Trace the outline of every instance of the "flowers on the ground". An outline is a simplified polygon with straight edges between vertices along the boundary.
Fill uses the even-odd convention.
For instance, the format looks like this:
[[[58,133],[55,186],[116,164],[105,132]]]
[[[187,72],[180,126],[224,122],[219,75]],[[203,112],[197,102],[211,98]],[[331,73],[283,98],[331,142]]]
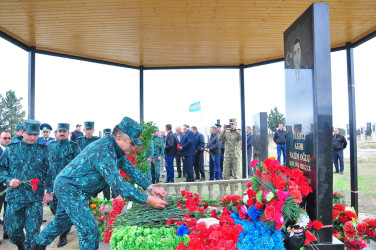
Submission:
[[[89,203],[89,207],[90,207],[95,219],[96,219],[98,225],[99,235],[99,240],[102,241],[104,235],[105,225],[106,216],[105,212],[106,210],[106,206],[109,207],[111,207],[111,201],[106,200],[96,197],[98,198],[91,198],[90,202]]]
[[[103,241],[105,243],[109,243],[110,240],[112,235],[113,230],[111,227],[112,223],[114,222],[117,215],[121,214],[122,211],[124,207],[125,203],[123,199],[119,197],[112,200],[112,207],[109,218],[107,223],[106,228],[104,232]]]
[[[366,242],[376,239],[376,218],[374,219],[367,218],[360,222],[353,208],[345,204],[344,197],[343,195],[337,192],[334,192],[333,197],[333,235],[344,243],[345,247],[349,249],[362,249],[366,247]]]

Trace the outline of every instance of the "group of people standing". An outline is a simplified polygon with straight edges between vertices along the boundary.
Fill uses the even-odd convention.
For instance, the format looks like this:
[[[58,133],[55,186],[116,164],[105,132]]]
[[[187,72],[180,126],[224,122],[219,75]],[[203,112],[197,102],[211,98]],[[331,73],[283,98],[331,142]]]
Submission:
[[[237,128],[237,124],[236,119],[230,119],[229,124],[222,127],[218,119],[216,124],[210,128],[210,134],[206,146],[203,135],[197,131],[197,127],[192,126],[192,129],[188,124],[183,125],[183,131],[180,126],[176,128],[176,134],[173,133],[171,124],[166,124],[165,150],[165,155],[167,176],[166,183],[174,182],[175,173],[174,172],[174,158],[176,161],[177,175],[178,179],[184,176],[186,182],[192,182],[196,180],[205,181],[204,158],[204,152],[207,152],[209,156],[209,181],[222,179],[229,180],[232,175],[235,179],[240,178],[241,154],[241,132]],[[253,144],[253,136],[250,127],[247,127],[247,151],[249,164],[251,159]],[[253,174],[249,165],[249,177]],[[181,168],[181,161],[183,164],[183,168]]]
[[[76,142],[69,141],[69,123],[58,123],[55,135],[56,140],[45,138],[39,139],[39,131],[51,131],[50,126],[31,119],[25,121],[23,125],[16,128],[17,134],[10,143],[10,134],[6,132],[1,132],[0,183],[8,187],[6,192],[5,199],[7,203],[4,219],[4,224],[11,243],[16,245],[18,249],[44,249],[53,242],[56,237],[60,236],[58,248],[66,244],[66,235],[74,224],[79,238],[80,249],[98,249],[99,244],[97,223],[89,207],[90,198],[105,190],[108,186],[124,198],[157,208],[164,208],[167,203],[159,198],[167,194],[163,189],[153,186],[145,174],[131,164],[124,155],[136,146],[142,146],[139,136],[142,132],[142,126],[130,118],[124,117],[122,121],[110,131],[101,139],[93,136],[94,128],[94,122],[85,122],[85,136],[78,137]],[[43,219],[43,204],[49,204],[54,217],[40,234],[40,229]],[[137,184],[144,189],[149,191],[151,195],[146,195],[124,180],[120,174],[119,169],[123,171]]]

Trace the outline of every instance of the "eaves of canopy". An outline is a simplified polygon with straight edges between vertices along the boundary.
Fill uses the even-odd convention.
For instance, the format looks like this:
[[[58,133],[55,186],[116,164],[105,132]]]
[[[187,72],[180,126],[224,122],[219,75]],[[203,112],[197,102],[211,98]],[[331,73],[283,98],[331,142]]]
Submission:
[[[144,68],[225,67],[237,67],[242,64],[249,65],[281,60],[283,56],[283,31],[313,3],[307,0],[251,0],[97,0],[1,0],[0,5],[0,35],[28,50],[32,48],[40,53],[64,56],[138,68],[142,65]],[[331,44],[332,50],[342,48],[348,43],[354,44],[374,36],[376,32],[376,0],[329,0],[330,20]]]

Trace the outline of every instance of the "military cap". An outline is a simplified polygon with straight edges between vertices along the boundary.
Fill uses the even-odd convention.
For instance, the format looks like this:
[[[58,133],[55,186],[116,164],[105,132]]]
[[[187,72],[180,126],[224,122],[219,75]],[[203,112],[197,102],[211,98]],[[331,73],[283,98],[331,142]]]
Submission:
[[[107,128],[103,130],[103,134],[111,134],[111,129],[109,128]]]
[[[124,117],[120,123],[119,122],[118,126],[120,129],[121,130],[129,136],[133,143],[137,145],[138,146],[142,146],[142,143],[140,139],[139,138],[141,134],[143,129],[141,125],[132,119],[128,117]]]
[[[35,134],[39,135],[40,126],[40,122],[35,120],[30,119],[26,119],[28,120],[25,120],[23,127],[26,134]]]
[[[220,128],[221,127],[220,120],[221,119],[217,119],[217,124],[216,122],[215,126]]]
[[[67,123],[58,123],[57,130],[58,131],[62,130],[69,131],[69,129],[70,125]]]
[[[154,129],[154,131],[158,131],[157,130],[159,131],[159,127],[155,126]]]
[[[23,125],[17,125],[16,127],[16,131],[20,131],[23,130]]]
[[[76,127],[81,127],[83,125],[77,124],[76,123]]]
[[[45,123],[44,122],[41,126],[40,124],[40,130],[43,131],[47,131],[45,130],[50,131],[52,130],[52,128],[49,124]]]
[[[86,121],[84,122],[85,128],[86,129],[94,129],[94,122],[92,121]]]
[[[229,124],[230,124],[236,123],[236,118],[231,118],[233,119],[229,119]]]

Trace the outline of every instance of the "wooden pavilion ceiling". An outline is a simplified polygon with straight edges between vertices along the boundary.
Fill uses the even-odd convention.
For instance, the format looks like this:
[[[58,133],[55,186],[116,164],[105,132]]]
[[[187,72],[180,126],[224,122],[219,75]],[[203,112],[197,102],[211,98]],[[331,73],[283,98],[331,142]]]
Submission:
[[[309,7],[312,1],[302,0],[131,0],[0,0],[0,30],[29,46],[34,46],[39,50],[89,58],[136,66],[154,67],[195,66],[225,66],[256,63],[283,57],[283,32],[293,21]],[[332,48],[344,46],[348,42],[354,42],[376,30],[376,0],[328,0],[329,4]]]

